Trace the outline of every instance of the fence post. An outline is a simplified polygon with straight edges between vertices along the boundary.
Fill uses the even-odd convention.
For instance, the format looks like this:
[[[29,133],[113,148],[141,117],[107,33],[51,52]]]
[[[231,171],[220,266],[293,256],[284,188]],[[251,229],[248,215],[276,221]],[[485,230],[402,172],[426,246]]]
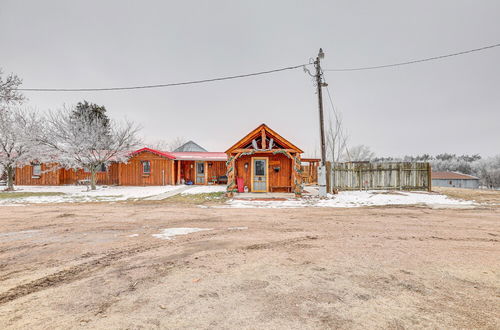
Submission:
[[[427,168],[428,184],[428,191],[431,192],[432,190],[432,173],[431,164],[429,163],[427,163]]]
[[[399,173],[398,177],[399,179],[399,190],[402,190],[402,166],[401,168],[402,164],[400,163],[398,163],[398,167]]]
[[[359,190],[363,190],[362,187],[363,189],[362,178],[362,169],[360,165],[358,168],[358,178]]]

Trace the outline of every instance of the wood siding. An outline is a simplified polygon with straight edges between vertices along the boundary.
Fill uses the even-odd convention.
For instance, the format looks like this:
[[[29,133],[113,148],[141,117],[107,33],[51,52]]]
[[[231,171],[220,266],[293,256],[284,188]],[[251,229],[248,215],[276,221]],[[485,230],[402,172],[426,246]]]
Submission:
[[[318,170],[319,162],[311,162],[306,165],[301,165],[302,175],[301,173],[302,181],[305,184],[317,184],[318,180]]]
[[[130,186],[168,185],[172,185],[175,184],[174,168],[174,161],[157,155],[150,152],[143,152],[129,159],[128,163],[119,163],[118,166],[119,185]],[[142,161],[150,161],[151,167],[151,174],[143,174]]]
[[[41,164],[42,174],[38,177],[33,177],[33,166],[30,165],[18,168],[16,167],[14,185],[59,185],[59,170],[52,170],[58,165],[54,164]]]
[[[194,161],[181,161],[181,171],[180,176],[181,174],[181,179],[184,179],[184,182],[192,181],[194,184],[195,180],[195,174]]]
[[[90,173],[86,172],[82,169],[62,169],[58,172],[60,173],[59,180],[59,184],[64,185],[77,184],[79,180],[90,180]],[[108,167],[106,172],[100,172],[96,173],[96,179],[98,185],[118,185],[118,163],[113,163]]]
[[[227,175],[226,174],[226,162],[224,161],[209,161],[208,164],[208,181],[212,183],[215,179],[216,181],[218,177]]]
[[[225,161],[205,161],[205,168],[207,172],[206,178],[208,182],[213,182],[214,178],[225,175],[226,173],[226,168]],[[180,177],[186,181],[184,182],[192,181],[194,185],[196,177],[195,171],[195,161],[186,161],[182,160],[180,163]],[[177,165],[180,161],[176,161]]]
[[[178,169],[180,166],[180,176],[186,180],[195,182],[195,161],[175,161],[155,154],[151,152],[146,151],[131,157],[127,163],[112,163],[108,168],[106,172],[97,172],[97,185],[104,185],[145,186],[152,185],[172,185],[176,184]],[[82,169],[61,169],[45,172],[49,168],[55,168],[56,164],[52,165],[42,164],[42,175],[38,178],[33,177],[33,166],[27,166],[16,169],[15,185],[67,185],[76,184],[80,180],[90,179],[90,173],[86,172]],[[226,168],[225,161],[206,161],[205,164],[207,182],[213,182],[213,179],[226,174]],[[150,161],[151,167],[151,174],[143,174],[142,161]]]
[[[274,187],[282,186],[280,187],[288,186],[294,188],[291,178],[292,176],[292,160],[282,154],[278,154],[274,155],[269,153],[254,153],[256,154],[241,156],[236,161],[236,178],[243,178],[244,185],[248,187],[249,191],[252,191],[251,174],[251,165],[253,157],[268,157],[268,178],[269,182],[268,186],[270,191],[273,190],[273,192],[286,191],[283,189],[271,189]],[[279,172],[273,171],[276,166],[280,168]],[[248,167],[245,171],[245,164],[248,163]]]

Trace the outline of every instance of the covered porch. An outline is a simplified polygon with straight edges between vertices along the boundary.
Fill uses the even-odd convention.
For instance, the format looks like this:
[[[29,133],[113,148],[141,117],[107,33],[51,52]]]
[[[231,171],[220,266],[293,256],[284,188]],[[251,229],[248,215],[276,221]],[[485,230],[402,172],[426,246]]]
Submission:
[[[182,184],[193,185],[206,185],[225,184],[227,183],[226,170],[226,163],[227,157],[225,153],[217,152],[173,152],[171,153],[175,158],[175,163],[174,167],[175,177],[175,183],[178,185]]]
[[[235,193],[260,193],[264,194],[277,193],[286,193],[298,196],[302,194],[301,160],[300,156],[303,151],[264,124],[262,124],[247,135],[226,151],[227,155],[228,196],[233,197]]]

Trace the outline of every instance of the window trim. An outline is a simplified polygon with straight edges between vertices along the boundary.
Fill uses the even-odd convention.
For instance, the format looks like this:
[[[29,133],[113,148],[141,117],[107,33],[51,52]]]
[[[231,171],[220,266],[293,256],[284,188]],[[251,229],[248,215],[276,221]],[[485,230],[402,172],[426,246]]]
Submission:
[[[42,164],[36,163],[37,164],[32,164],[32,178],[40,178],[42,174]],[[39,168],[38,173],[35,173],[35,168]]]
[[[142,173],[142,175],[147,176],[151,175],[151,161],[147,160],[143,160],[145,161],[141,161]],[[146,162],[148,164],[149,170],[147,173],[145,170],[145,166]]]

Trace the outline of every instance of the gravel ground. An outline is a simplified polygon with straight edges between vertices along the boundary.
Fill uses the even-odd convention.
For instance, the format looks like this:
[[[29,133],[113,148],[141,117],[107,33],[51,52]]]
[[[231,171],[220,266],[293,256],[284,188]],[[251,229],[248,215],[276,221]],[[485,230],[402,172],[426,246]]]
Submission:
[[[403,206],[344,209],[320,208],[278,209],[233,209],[203,208],[159,202],[118,202],[0,207],[0,323],[4,329],[65,329],[224,328],[312,329],[317,328],[500,328],[500,208],[490,207],[461,210]],[[163,239],[161,233],[168,228],[210,229],[191,233],[189,229],[175,230],[185,234]]]

